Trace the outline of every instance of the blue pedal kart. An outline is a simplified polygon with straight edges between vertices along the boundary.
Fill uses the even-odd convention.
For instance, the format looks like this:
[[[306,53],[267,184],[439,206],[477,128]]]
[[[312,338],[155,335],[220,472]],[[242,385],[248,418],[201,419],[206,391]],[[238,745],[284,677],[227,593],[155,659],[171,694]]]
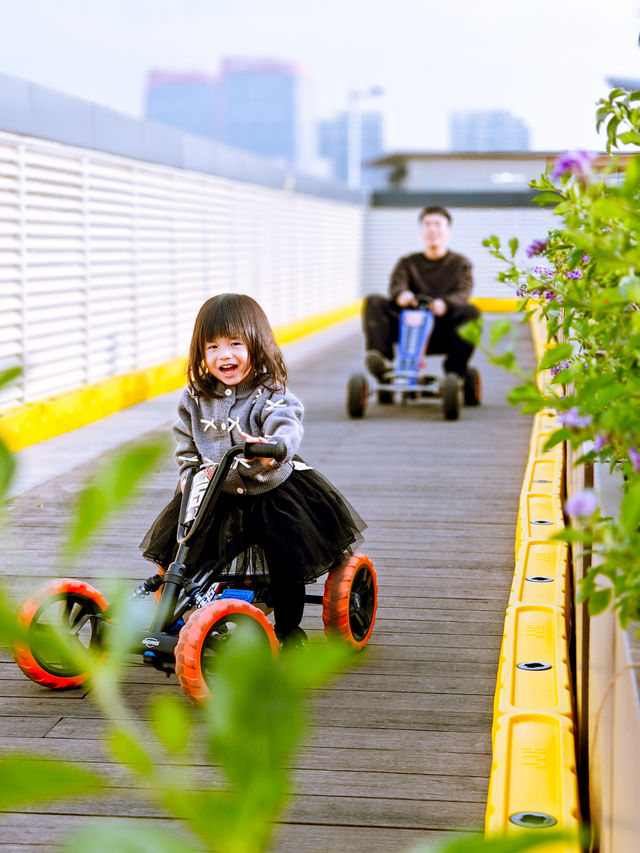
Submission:
[[[362,373],[351,374],[347,388],[347,413],[352,418],[361,418],[365,413],[369,399],[373,396],[380,405],[389,405],[398,402],[405,404],[410,400],[418,400],[426,398],[439,398],[442,402],[443,417],[447,420],[457,420],[463,405],[476,406],[481,404],[481,381],[479,373],[474,367],[468,367],[464,379],[453,373],[446,373],[443,378],[428,374],[425,360],[427,348],[435,323],[435,317],[424,303],[415,308],[405,309],[400,314],[399,338],[392,368],[379,379],[370,379]]]

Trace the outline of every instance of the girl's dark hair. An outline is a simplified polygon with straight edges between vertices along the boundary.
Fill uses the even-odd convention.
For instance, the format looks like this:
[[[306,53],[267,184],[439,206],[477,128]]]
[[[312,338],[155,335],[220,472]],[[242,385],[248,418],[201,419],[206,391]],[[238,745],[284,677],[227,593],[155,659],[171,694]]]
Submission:
[[[192,392],[210,395],[217,382],[207,371],[205,359],[205,344],[218,338],[237,338],[247,345],[251,371],[258,382],[271,389],[285,388],[287,376],[283,355],[275,340],[273,332],[265,313],[258,303],[248,295],[225,293],[213,297],[206,301],[199,310],[194,327],[187,364],[187,381]]]

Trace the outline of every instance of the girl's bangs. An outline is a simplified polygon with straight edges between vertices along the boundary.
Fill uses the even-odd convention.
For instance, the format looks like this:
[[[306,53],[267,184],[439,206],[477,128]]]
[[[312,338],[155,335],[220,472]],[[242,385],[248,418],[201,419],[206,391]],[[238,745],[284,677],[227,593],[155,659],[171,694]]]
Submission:
[[[244,328],[243,318],[235,306],[227,304],[223,304],[215,311],[211,312],[204,319],[202,331],[202,344],[212,341],[218,338],[238,338],[246,343],[247,334]]]

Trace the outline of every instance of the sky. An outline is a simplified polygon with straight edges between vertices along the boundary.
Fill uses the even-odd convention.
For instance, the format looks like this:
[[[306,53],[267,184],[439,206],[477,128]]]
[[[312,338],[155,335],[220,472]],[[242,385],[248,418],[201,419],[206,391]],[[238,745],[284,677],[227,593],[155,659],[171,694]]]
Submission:
[[[345,110],[349,91],[364,92],[377,85],[384,89],[382,96],[360,100],[362,108],[378,109],[384,114],[386,151],[435,151],[448,149],[448,118],[454,110],[507,109],[529,126],[531,149],[604,148],[604,141],[595,132],[595,104],[609,89],[605,78],[614,75],[640,79],[640,0],[0,0],[0,71],[92,101],[137,117],[143,117],[147,74],[150,68],[215,73],[223,56],[265,57],[295,62],[304,70],[311,113],[321,119]]]

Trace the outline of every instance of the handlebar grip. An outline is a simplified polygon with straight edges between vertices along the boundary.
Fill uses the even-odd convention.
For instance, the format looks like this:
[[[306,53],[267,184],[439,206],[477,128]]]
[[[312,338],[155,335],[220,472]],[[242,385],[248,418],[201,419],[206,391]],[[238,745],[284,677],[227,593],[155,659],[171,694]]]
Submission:
[[[281,461],[287,456],[287,448],[283,441],[273,443],[246,443],[244,449],[244,457],[249,458],[257,457],[264,458],[273,458],[277,461]]]

